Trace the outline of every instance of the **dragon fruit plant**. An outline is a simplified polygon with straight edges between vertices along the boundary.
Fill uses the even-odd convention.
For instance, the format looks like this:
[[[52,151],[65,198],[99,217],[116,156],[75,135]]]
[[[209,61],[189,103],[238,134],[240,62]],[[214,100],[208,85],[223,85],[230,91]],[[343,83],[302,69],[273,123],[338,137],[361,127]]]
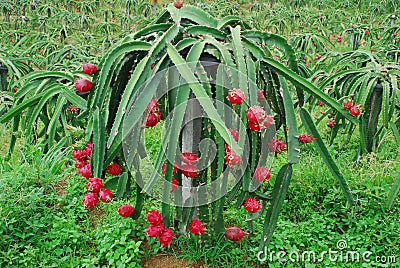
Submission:
[[[224,204],[235,201],[237,210],[243,206],[249,213],[248,231],[253,232],[253,220],[261,217],[265,218],[262,238],[260,242],[261,249],[269,244],[292,176],[292,166],[300,160],[300,143],[314,143],[333,175],[338,181],[349,203],[354,204],[353,197],[345,180],[323,141],[309,112],[304,107],[305,93],[313,96],[354,124],[357,120],[338,102],[301,76],[293,49],[281,36],[254,30],[238,17],[230,16],[219,21],[195,6],[185,5],[177,7],[171,4],[155,21],[143,29],[127,36],[111,47],[100,62],[87,103],[88,121],[86,135],[93,143],[91,162],[91,176],[105,179],[108,166],[115,161],[121,164],[122,174],[106,181],[117,185],[117,197],[127,196],[130,190],[136,190],[136,202],[132,217],[137,218],[141,215],[145,194],[156,188],[163,204],[161,214],[152,213],[147,233],[150,237],[158,237],[162,246],[168,246],[173,237],[173,228],[189,231],[196,235],[206,232],[225,233],[226,238],[237,242],[246,234],[238,226],[225,229],[224,214]],[[218,178],[233,175],[236,180],[235,186],[229,190],[222,184],[215,189],[217,193],[224,193],[221,198],[212,200],[212,194],[203,200],[195,200],[190,197],[183,201],[185,194],[183,184],[189,182],[192,187],[215,186]],[[215,157],[211,160],[201,152],[213,151],[209,145],[199,147],[200,139],[180,133],[185,127],[185,111],[192,108],[196,104],[208,117],[193,123],[197,130],[196,135],[214,141]],[[144,173],[143,166],[148,156],[145,150],[144,135],[160,124],[166,129],[162,145],[154,161],[152,171]],[[272,174],[266,166],[267,159],[277,154],[287,152],[287,164],[283,165],[277,174]],[[272,176],[274,183],[272,190],[262,192],[252,185],[266,183]],[[222,118],[227,106],[238,115],[229,124]],[[266,140],[267,134],[273,127],[283,133],[280,139]],[[299,138],[297,113],[308,133]],[[213,76],[201,61],[210,58],[215,67]],[[225,71],[223,66],[236,71],[236,75]],[[180,148],[186,144],[191,144],[191,149]],[[166,93],[165,85],[171,86]],[[171,68],[175,69],[174,73],[168,72]],[[247,155],[242,152],[249,148]]]

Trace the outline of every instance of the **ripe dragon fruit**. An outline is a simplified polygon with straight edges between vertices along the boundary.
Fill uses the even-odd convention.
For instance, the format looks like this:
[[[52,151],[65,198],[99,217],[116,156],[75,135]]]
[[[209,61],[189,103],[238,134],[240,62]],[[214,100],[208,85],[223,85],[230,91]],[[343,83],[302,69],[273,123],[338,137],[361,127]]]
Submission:
[[[361,110],[360,105],[353,105],[350,109],[349,111],[350,115],[351,115],[355,117],[359,116],[361,114]]]
[[[250,213],[255,213],[259,211],[261,207],[261,206],[258,200],[254,198],[251,197],[246,199],[243,205],[246,210]]]
[[[161,245],[161,247],[164,247],[169,246],[173,238],[173,234],[171,230],[168,228],[164,228],[164,229],[160,237],[159,236],[159,241]]]
[[[271,174],[269,169],[262,167],[257,167],[254,172],[253,176],[254,180],[260,183],[267,181],[271,178]]]
[[[160,225],[149,225],[146,230],[146,232],[149,237],[157,237],[161,236],[165,228],[163,223],[158,224]]]
[[[102,180],[98,178],[90,178],[88,182],[86,184],[86,190],[90,192],[96,193],[100,192],[100,191],[104,185],[103,184]]]
[[[75,89],[79,92],[87,92],[91,90],[93,86],[92,82],[86,79],[80,79],[75,81]]]
[[[235,226],[233,227],[226,228],[225,235],[226,238],[232,241],[239,241],[243,238],[244,234],[244,231],[238,227]]]
[[[192,220],[189,227],[189,231],[193,234],[197,236],[201,234],[204,234],[204,228],[205,230],[204,223],[202,221],[195,219],[193,220]]]
[[[96,73],[98,69],[97,70],[97,66],[91,63],[86,63],[88,64],[83,64],[82,69],[82,71],[86,74],[91,75]]]
[[[117,176],[121,174],[122,173],[122,169],[120,165],[118,163],[114,163],[110,165],[106,168],[107,174],[114,176]]]
[[[183,166],[182,164],[181,170],[182,174],[186,176],[186,177],[193,178],[197,177],[199,173],[199,171],[197,167],[192,165],[188,165],[184,164]]]
[[[155,210],[151,210],[153,211],[148,212],[147,217],[148,222],[152,225],[158,225],[163,222],[163,218],[161,214],[157,211]]]
[[[299,142],[303,144],[311,143],[315,140],[317,139],[315,138],[314,138],[306,134],[300,134],[298,138]]]
[[[112,199],[113,195],[111,191],[110,190],[106,188],[102,188],[99,192],[99,197],[101,201],[105,203],[109,203]]]
[[[274,153],[281,153],[285,150],[286,146],[286,142],[285,142],[278,138],[273,138],[269,143],[268,142],[269,150]]]
[[[118,213],[120,216],[125,218],[128,217],[132,216],[135,210],[131,205],[127,204],[123,205],[118,208]]]
[[[243,91],[239,89],[233,89],[228,91],[228,95],[227,97],[231,104],[235,105],[239,105],[243,103],[245,96]]]
[[[95,206],[98,202],[98,198],[97,194],[93,193],[89,193],[84,196],[82,203],[85,207],[89,209]]]
[[[195,153],[189,152],[183,152],[180,156],[180,160],[186,164],[189,165],[194,165],[198,162],[199,158]]]

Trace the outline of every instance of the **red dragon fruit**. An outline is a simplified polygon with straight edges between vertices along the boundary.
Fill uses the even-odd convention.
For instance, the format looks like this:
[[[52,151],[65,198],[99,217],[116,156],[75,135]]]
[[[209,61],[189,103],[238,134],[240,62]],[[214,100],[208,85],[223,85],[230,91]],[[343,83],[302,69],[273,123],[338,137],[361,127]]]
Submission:
[[[151,113],[146,117],[145,127],[153,127],[157,125],[161,120],[162,115],[160,111],[156,111]]]
[[[147,218],[148,222],[152,225],[158,225],[163,222],[163,218],[161,214],[157,211],[155,210],[153,210],[147,213]]]
[[[269,143],[268,142],[269,150],[274,153],[281,153],[285,150],[286,146],[286,142],[285,142],[278,138],[273,138]]]
[[[91,177],[91,169],[90,164],[86,164],[86,165],[79,169],[78,173],[84,177],[88,179]]]
[[[257,167],[254,172],[253,176],[254,180],[261,183],[267,181],[271,178],[271,175],[270,170],[264,167]]]
[[[193,220],[192,220],[190,224],[189,231],[193,234],[197,236],[201,234],[204,234],[204,228],[205,230],[204,223],[202,221],[195,219]]]
[[[314,138],[306,134],[300,134],[298,138],[299,142],[303,144],[311,143],[315,140],[317,139],[315,138]]]
[[[189,152],[183,152],[180,156],[180,160],[186,164],[189,165],[194,165],[198,162],[199,158],[195,153]]]
[[[149,225],[146,230],[146,232],[149,237],[157,237],[161,236],[165,228],[163,223],[158,224],[160,225]]]
[[[197,167],[192,165],[188,165],[184,164],[183,166],[182,164],[181,170],[182,174],[186,176],[186,177],[193,178],[197,177],[199,173],[199,171]]]
[[[343,106],[344,109],[346,110],[350,110],[353,105],[353,101],[350,99],[346,100],[348,101],[344,101]]]
[[[111,191],[110,190],[106,188],[102,188],[99,192],[99,197],[101,201],[105,203],[109,203],[112,199],[113,195]]]
[[[118,213],[120,216],[125,218],[128,217],[132,216],[135,210],[131,205],[127,204],[123,205],[118,208]]]
[[[235,226],[233,227],[226,228],[225,235],[226,238],[232,241],[239,241],[243,238],[244,234],[244,231],[238,227]]]
[[[183,2],[181,0],[177,0],[174,4],[174,6],[178,9],[182,8],[183,6]]]
[[[121,174],[122,173],[122,169],[120,165],[118,163],[114,163],[110,165],[106,168],[107,174],[114,176],[117,176]]]
[[[82,69],[82,71],[86,74],[91,75],[96,73],[98,69],[97,70],[97,66],[91,63],[86,63],[88,64],[83,64]]]
[[[245,96],[243,91],[239,89],[233,89],[228,91],[228,95],[227,97],[230,102],[234,105],[239,105],[243,103]]]
[[[360,105],[353,105],[350,109],[349,111],[350,115],[354,116],[355,117],[359,116],[361,113]]]
[[[85,207],[89,209],[95,206],[98,202],[98,198],[97,194],[93,193],[89,193],[84,196],[82,203]]]
[[[255,213],[259,211],[261,207],[261,206],[258,200],[254,198],[251,197],[246,199],[243,205],[246,210],[250,213]]]
[[[330,128],[334,128],[336,124],[334,120],[330,119],[329,121],[328,119],[327,126]]]
[[[100,192],[100,191],[104,185],[103,184],[102,180],[98,178],[90,178],[88,182],[86,184],[86,190],[90,192],[96,193]]]
[[[173,238],[173,234],[171,230],[168,228],[164,228],[164,229],[160,237],[159,236],[159,241],[161,245],[161,247],[164,247],[169,246]]]
[[[86,79],[80,79],[75,81],[75,89],[80,92],[87,92],[91,90],[93,85],[92,82]]]
[[[229,130],[230,132],[235,141],[238,142],[239,140],[239,132],[238,130],[230,129]]]

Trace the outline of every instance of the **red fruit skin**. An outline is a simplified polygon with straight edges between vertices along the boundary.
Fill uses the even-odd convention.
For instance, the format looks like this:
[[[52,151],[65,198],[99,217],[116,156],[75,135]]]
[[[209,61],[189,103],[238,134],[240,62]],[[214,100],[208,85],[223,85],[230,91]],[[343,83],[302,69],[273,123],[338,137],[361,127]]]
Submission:
[[[245,96],[243,91],[239,89],[233,89],[228,91],[228,95],[227,97],[230,102],[234,105],[239,105],[243,103]]]
[[[327,126],[330,128],[334,128],[336,124],[334,120],[330,119],[329,121],[328,119]]]
[[[105,203],[109,203],[112,199],[113,195],[111,191],[110,190],[106,188],[102,188],[99,193],[99,197],[101,201]]]
[[[99,193],[103,186],[104,186],[102,180],[98,178],[90,178],[88,182],[86,184],[86,190],[90,192],[97,193]]]
[[[159,241],[161,245],[161,247],[165,247],[169,246],[173,238],[173,234],[171,230],[168,228],[164,228],[164,229],[160,237],[159,236]]]
[[[162,115],[160,111],[156,111],[151,113],[150,113],[147,118],[145,123],[145,127],[153,127],[157,125],[161,120],[161,117]]]
[[[323,101],[318,101],[317,105],[323,107],[325,104]]]
[[[199,173],[199,171],[196,166],[195,166],[184,164],[183,166],[182,164],[181,170],[182,174],[186,176],[186,177],[193,178],[197,177]]]
[[[98,202],[98,198],[97,194],[93,193],[89,193],[84,196],[82,203],[85,207],[89,209],[95,206]]]
[[[261,102],[266,100],[264,94],[263,90],[258,90],[257,93],[258,102],[262,103]]]
[[[112,163],[114,164],[109,165],[106,169],[107,174],[114,176],[117,176],[121,174],[122,173],[122,169],[120,165],[116,163]]]
[[[154,98],[153,97],[147,107],[147,111],[150,112],[154,112],[158,111],[159,105],[156,99]]]
[[[261,126],[257,123],[248,122],[248,124],[247,124],[250,130],[257,132],[260,132],[261,130]]]
[[[86,74],[91,75],[96,73],[98,69],[97,66],[91,63],[86,63],[88,64],[83,64],[82,69],[82,71]]]
[[[179,9],[183,7],[183,2],[180,0],[179,0],[175,2],[174,5],[177,9]]]
[[[178,180],[176,178],[172,178],[172,181],[171,192],[173,192],[178,188],[179,184]]]
[[[75,89],[79,92],[88,92],[92,89],[93,85],[92,82],[86,79],[80,79],[75,81]]]
[[[74,150],[72,150],[72,156],[75,160],[80,161],[86,161],[86,156],[82,154],[82,151]]]
[[[86,165],[79,169],[78,173],[84,177],[88,179],[91,177],[91,171],[90,164],[86,164]]]
[[[178,169],[178,165],[175,161],[174,163],[174,167],[173,174],[176,174]],[[166,166],[166,162],[165,160],[162,166],[162,174],[165,174]]]
[[[262,125],[262,128],[266,128],[270,126],[274,121],[274,117],[270,115],[266,115],[264,119],[264,120],[261,125]]]
[[[239,131],[237,130],[229,129],[230,132],[235,141],[238,142],[239,138]]]
[[[151,225],[147,227],[146,232],[149,237],[157,237],[161,236],[165,228],[163,224],[161,223],[158,225]]]
[[[189,152],[183,152],[182,154],[181,152],[180,159],[181,161],[188,165],[194,165],[198,162],[199,158],[195,153]]]
[[[306,134],[300,134],[298,138],[299,142],[303,144],[311,143],[315,140],[317,139],[315,138],[314,138]]]
[[[232,167],[238,165],[242,163],[241,157],[236,154],[232,151],[231,151],[229,147],[227,147],[228,149],[226,150],[225,161],[228,166]]]
[[[265,109],[259,106],[251,106],[246,112],[246,116],[249,122],[256,124],[259,124],[264,121],[266,114]]]
[[[202,221],[195,219],[193,220],[192,220],[190,224],[189,231],[193,234],[197,236],[201,234],[204,234],[204,228],[205,230],[204,223]]]
[[[88,164],[87,163],[86,161],[76,160],[74,166],[75,164],[75,167],[79,169]]]
[[[131,205],[127,204],[123,205],[118,208],[118,213],[120,216],[125,218],[128,217],[132,216],[135,210]]]
[[[269,180],[271,178],[271,174],[269,169],[263,167],[259,167],[255,169],[253,176],[254,180],[260,183],[262,183]]]
[[[163,218],[161,214],[157,211],[155,210],[151,210],[153,211],[148,212],[147,218],[148,222],[152,225],[158,225],[162,223],[163,222]]]
[[[344,101],[343,106],[344,109],[346,110],[350,110],[353,105],[353,104],[352,100],[347,100],[349,101]]]
[[[361,114],[361,110],[359,105],[355,105],[351,107],[349,111],[350,115],[355,116],[353,117],[357,117]]]
[[[226,228],[225,235],[226,238],[232,241],[239,241],[243,238],[244,234],[244,231],[238,227],[234,226],[236,227],[232,227]]]
[[[269,150],[274,153],[281,153],[285,150],[286,146],[286,142],[285,142],[278,138],[273,138],[269,143],[268,142]]]
[[[243,205],[246,210],[250,213],[255,213],[259,211],[261,207],[259,201],[254,198],[247,198],[244,203]]]

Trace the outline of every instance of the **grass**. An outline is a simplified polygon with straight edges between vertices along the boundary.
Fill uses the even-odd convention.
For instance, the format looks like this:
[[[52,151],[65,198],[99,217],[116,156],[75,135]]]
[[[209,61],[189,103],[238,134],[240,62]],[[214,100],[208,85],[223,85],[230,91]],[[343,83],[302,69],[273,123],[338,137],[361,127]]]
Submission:
[[[143,258],[160,253],[168,253],[195,263],[205,263],[213,267],[236,267],[266,265],[257,258],[263,219],[256,220],[254,234],[249,234],[239,243],[230,242],[222,236],[211,237],[205,235],[199,239],[177,234],[170,249],[160,249],[155,239],[147,239],[145,235],[146,221],[144,214],[139,220],[123,219],[115,212],[118,206],[135,200],[116,200],[109,204],[102,204],[88,213],[81,204],[85,181],[77,175],[67,152],[60,151],[61,156],[56,160],[43,157],[37,147],[31,146],[19,155],[15,153],[9,162],[1,162],[0,189],[0,235],[0,267],[30,266],[49,267],[95,267],[101,265],[123,267],[137,267]],[[388,212],[384,206],[389,190],[400,170],[397,148],[393,147],[390,139],[385,141],[377,152],[364,158],[355,166],[350,162],[357,146],[355,136],[346,147],[339,142],[331,148],[354,194],[357,204],[353,207],[348,206],[338,184],[330,174],[312,145],[305,146],[302,151],[300,163],[295,167],[293,180],[268,252],[276,252],[268,267],[348,267],[349,262],[339,261],[334,262],[327,257],[320,261],[280,262],[276,253],[282,251],[295,256],[304,252],[315,252],[318,258],[322,252],[332,250],[341,252],[356,251],[360,253],[369,252],[371,263],[353,262],[357,267],[391,267],[395,265],[389,257],[395,256],[399,262],[400,226],[400,210],[398,205]],[[233,204],[226,208],[225,218],[227,225],[235,225],[246,228],[244,219],[248,216],[244,209],[236,210]],[[145,210],[158,209],[159,204],[150,198],[145,204]],[[387,260],[384,264],[374,259],[386,255]],[[344,240],[347,247],[340,251],[337,246]],[[2,135],[7,136],[7,130],[3,126]],[[282,159],[278,158],[275,163],[278,167]],[[2,157],[7,152],[3,150]]]

